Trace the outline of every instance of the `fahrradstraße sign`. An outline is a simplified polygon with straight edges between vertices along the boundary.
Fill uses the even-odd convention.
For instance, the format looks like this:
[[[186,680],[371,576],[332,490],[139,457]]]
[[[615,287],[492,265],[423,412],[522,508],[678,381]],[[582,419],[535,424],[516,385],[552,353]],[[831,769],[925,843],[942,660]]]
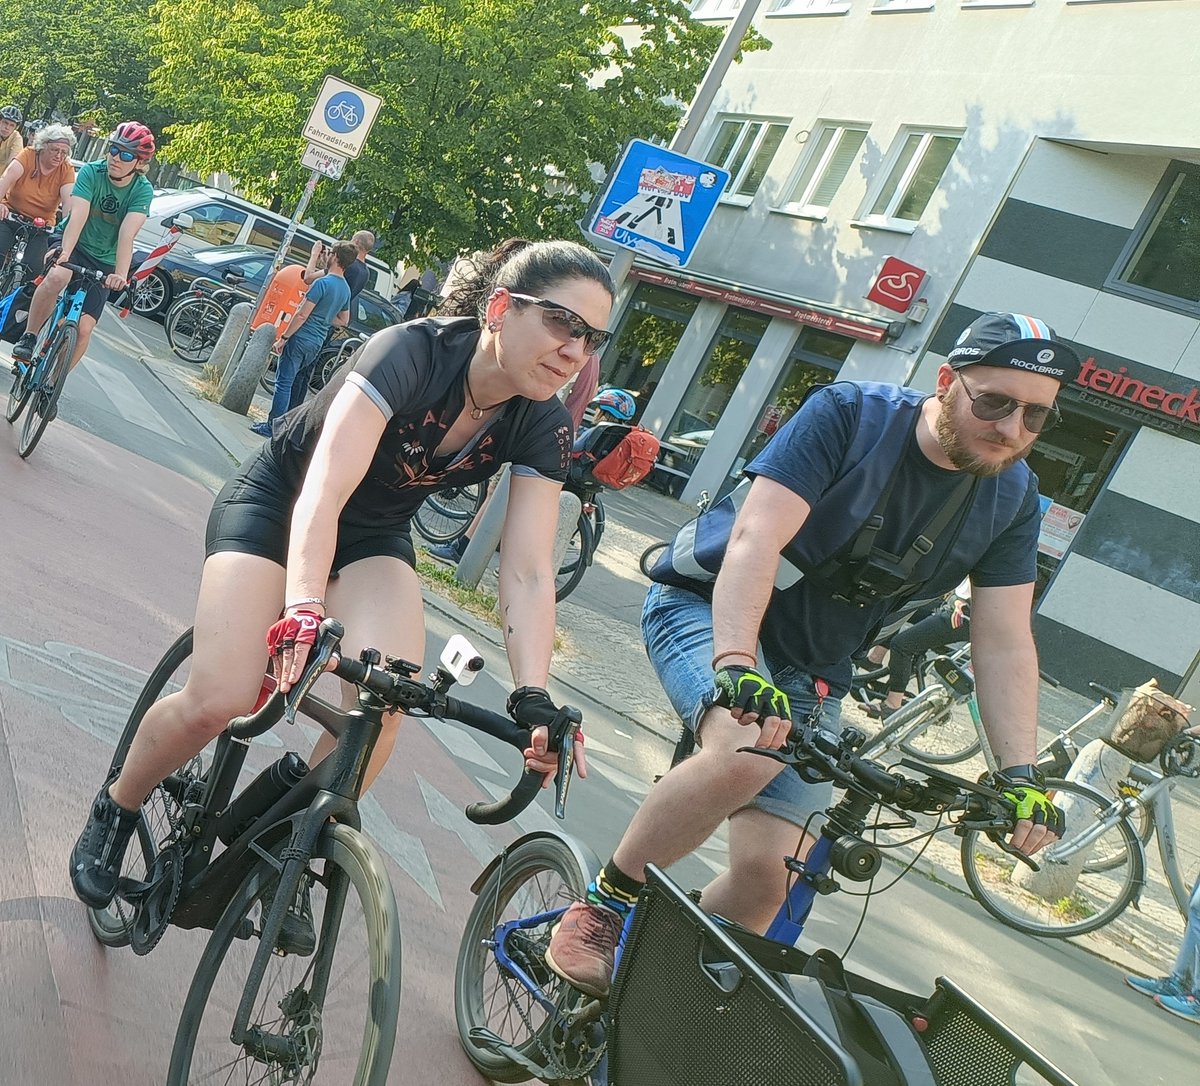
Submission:
[[[371,127],[382,105],[382,98],[332,76],[326,76],[309,115],[302,129],[302,136],[311,143],[345,158],[356,158],[360,155]]]

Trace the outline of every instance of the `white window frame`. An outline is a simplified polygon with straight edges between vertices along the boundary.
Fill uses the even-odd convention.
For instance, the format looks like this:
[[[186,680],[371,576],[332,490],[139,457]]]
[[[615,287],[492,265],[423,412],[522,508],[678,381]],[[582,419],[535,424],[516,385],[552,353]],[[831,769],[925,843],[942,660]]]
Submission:
[[[728,187],[721,197],[721,202],[741,206],[749,206],[759,189],[750,194],[737,193],[738,188],[753,165],[772,126],[783,126],[785,130],[790,127],[791,120],[787,118],[724,113],[717,115],[704,159],[711,164],[726,168],[724,162],[716,162],[713,157],[713,151],[725,122],[739,122],[743,134],[747,126],[758,123],[762,128],[737,172],[731,176]],[[740,133],[732,146],[736,149],[744,135]]]
[[[767,17],[797,17],[839,15],[846,14],[851,10],[851,0],[776,0],[770,10],[765,13]]]
[[[693,0],[691,7],[692,17],[698,20],[725,20],[734,18],[742,6],[744,0]]]
[[[897,218],[891,214],[903,201],[934,139],[941,137],[954,137],[960,146],[964,134],[963,130],[906,126],[898,133],[887,159],[887,164],[876,182],[870,188],[859,218],[853,221],[852,225],[890,230],[910,234],[915,231],[920,221]],[[894,175],[910,137],[918,134],[922,137],[915,151],[904,168],[887,208],[882,214],[870,211]],[[953,160],[953,154],[935,189],[939,188]],[[922,218],[928,205],[921,212]],[[954,154],[958,152],[957,145]]]
[[[934,6],[934,0],[872,0],[871,14],[881,14],[897,12],[923,12],[933,10]]]
[[[789,181],[784,193],[794,193],[801,179],[811,167],[811,175],[803,191],[798,193],[796,199],[786,200],[774,210],[803,217],[824,220],[827,216],[829,205],[814,203],[811,198],[822,185],[834,158],[846,133],[853,132],[861,133],[864,139],[856,152],[855,162],[859,155],[870,127],[869,123],[855,122],[821,121],[814,128],[809,137],[812,148],[809,154],[802,157],[793,176]],[[814,163],[813,159],[822,135],[826,130],[833,133],[826,148],[820,154],[820,160]],[[835,191],[835,195],[849,173],[849,169]]]
[[[1036,0],[961,0],[961,8],[966,9],[991,9],[1021,7],[1033,7]]]

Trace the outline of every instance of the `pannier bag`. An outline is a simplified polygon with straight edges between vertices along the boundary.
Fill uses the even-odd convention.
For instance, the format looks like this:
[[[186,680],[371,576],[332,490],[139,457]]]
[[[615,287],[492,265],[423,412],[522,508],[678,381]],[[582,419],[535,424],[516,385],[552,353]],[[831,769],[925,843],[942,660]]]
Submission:
[[[1113,724],[1105,741],[1125,756],[1137,762],[1150,763],[1156,760],[1167,743],[1188,726],[1190,714],[1194,708],[1159,690],[1156,679],[1152,678],[1135,689],[1125,689],[1112,717]]]
[[[576,442],[572,455],[571,473],[574,478],[585,483],[620,490],[641,482],[653,469],[660,451],[660,441],[643,427],[624,424],[603,424],[589,428]]]
[[[0,299],[0,340],[15,344],[26,329],[26,324],[34,287],[32,283],[27,282],[17,291],[10,304],[7,296]]]

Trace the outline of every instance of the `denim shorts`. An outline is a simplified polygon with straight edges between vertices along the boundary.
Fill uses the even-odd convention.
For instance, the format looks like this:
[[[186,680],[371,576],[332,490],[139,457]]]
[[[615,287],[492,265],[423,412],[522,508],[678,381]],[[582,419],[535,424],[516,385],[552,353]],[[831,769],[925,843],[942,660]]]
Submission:
[[[711,664],[713,657],[712,604],[695,593],[677,587],[652,584],[642,613],[642,629],[648,656],[675,711],[693,732],[716,698]],[[802,827],[813,813],[823,812],[832,802],[832,783],[807,784],[790,768],[774,777],[749,805]],[[780,666],[767,673],[775,685],[789,696],[795,717],[803,719],[818,703],[812,674],[791,666]],[[842,708],[837,698],[827,698],[821,711],[824,725],[834,728]]]

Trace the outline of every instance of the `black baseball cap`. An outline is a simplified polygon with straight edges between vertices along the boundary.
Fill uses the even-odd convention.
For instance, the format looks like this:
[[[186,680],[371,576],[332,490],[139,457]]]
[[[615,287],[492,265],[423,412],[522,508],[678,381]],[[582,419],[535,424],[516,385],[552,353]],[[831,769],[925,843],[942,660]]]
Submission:
[[[993,312],[981,315],[962,332],[948,356],[948,363],[957,370],[974,365],[1010,368],[1052,377],[1062,384],[1074,382],[1082,365],[1073,349],[1058,339],[1050,326],[1036,318],[1021,314]]]

